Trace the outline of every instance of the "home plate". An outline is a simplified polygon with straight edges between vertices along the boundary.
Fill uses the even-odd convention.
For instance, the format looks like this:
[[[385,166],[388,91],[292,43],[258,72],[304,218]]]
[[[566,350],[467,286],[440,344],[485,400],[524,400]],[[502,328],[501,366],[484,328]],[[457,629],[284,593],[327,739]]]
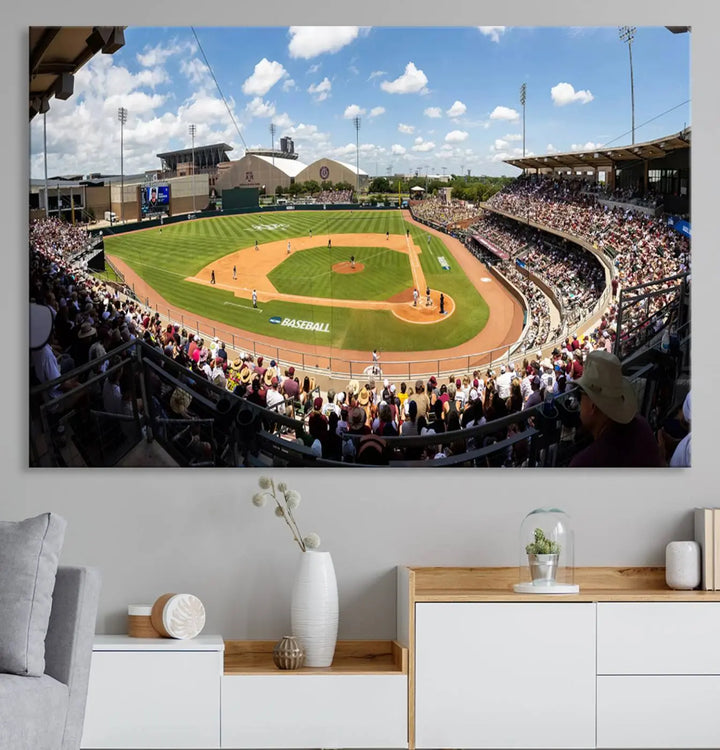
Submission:
[[[492,281],[492,279],[487,277],[482,277],[480,280],[481,282],[488,283]]]

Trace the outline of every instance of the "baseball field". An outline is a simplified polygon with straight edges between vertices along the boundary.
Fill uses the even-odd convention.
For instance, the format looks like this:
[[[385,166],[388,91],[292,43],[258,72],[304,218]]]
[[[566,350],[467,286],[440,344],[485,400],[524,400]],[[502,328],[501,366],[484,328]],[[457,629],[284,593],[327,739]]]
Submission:
[[[459,263],[446,243],[455,241],[409,220],[409,213],[397,211],[301,211],[297,210],[199,219],[104,238],[106,254],[131,273],[127,281],[140,280],[152,306],[154,298],[209,320],[266,337],[333,349],[421,352],[457,347],[470,341],[487,325],[490,311],[477,278],[471,280],[467,262]],[[418,288],[418,299],[414,301],[413,288]],[[430,305],[425,289],[430,288]]]

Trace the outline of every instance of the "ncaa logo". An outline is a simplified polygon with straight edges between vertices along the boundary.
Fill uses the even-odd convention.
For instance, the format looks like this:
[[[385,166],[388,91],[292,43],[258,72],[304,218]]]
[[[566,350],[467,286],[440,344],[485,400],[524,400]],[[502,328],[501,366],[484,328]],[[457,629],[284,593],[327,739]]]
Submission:
[[[269,319],[270,324],[279,324],[282,322],[282,318],[279,316],[274,316]]]

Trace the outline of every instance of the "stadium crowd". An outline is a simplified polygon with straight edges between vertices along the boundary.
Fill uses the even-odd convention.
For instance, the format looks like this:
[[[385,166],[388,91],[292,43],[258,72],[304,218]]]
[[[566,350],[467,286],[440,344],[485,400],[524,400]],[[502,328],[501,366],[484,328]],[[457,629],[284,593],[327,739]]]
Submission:
[[[315,196],[315,203],[334,204],[346,204],[352,202],[353,190],[351,189],[347,189],[343,190],[323,190]]]
[[[475,206],[464,201],[453,200],[446,202],[443,198],[436,196],[429,196],[420,201],[413,202],[411,208],[413,216],[419,220],[444,229],[450,231],[465,225],[471,221],[477,218],[479,210]]]

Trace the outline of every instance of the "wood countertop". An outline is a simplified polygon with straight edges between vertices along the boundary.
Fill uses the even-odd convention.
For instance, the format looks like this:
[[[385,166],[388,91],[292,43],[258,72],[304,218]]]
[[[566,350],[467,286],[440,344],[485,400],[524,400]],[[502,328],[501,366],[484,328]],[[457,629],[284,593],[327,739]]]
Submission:
[[[577,567],[574,572],[574,582],[580,586],[580,592],[576,594],[521,594],[513,591],[513,585],[521,580],[518,567],[425,567],[405,566],[409,572],[409,586],[411,599],[415,602],[490,602],[505,601],[528,602],[532,601],[597,602],[603,601],[626,602],[720,602],[720,591],[689,590],[683,591],[671,589],[665,584],[665,567]]]
[[[357,640],[337,642],[334,658],[331,666],[326,668],[306,667],[294,670],[281,670],[274,665],[272,652],[276,641],[252,641],[228,640],[225,643],[224,675],[275,674],[297,675],[348,674],[408,674],[408,650],[394,641],[369,641]]]

